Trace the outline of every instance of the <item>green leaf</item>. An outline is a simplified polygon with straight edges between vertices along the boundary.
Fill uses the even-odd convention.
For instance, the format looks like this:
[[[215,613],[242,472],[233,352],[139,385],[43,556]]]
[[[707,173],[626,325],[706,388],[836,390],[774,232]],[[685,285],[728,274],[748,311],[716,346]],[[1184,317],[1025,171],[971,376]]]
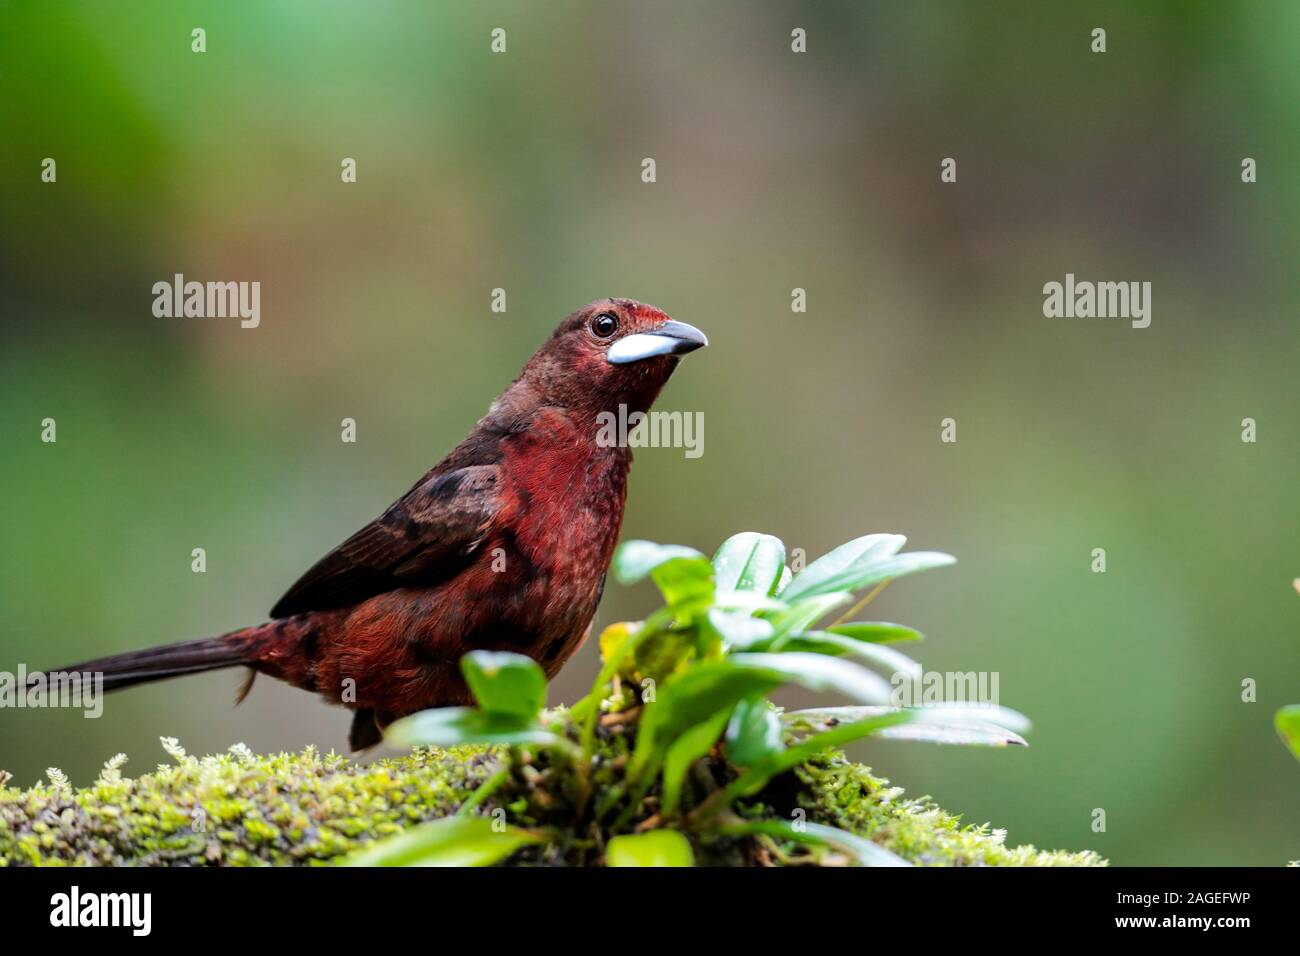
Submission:
[[[706,616],[706,625],[729,650],[744,650],[758,647],[771,640],[775,633],[773,625],[770,621],[740,613],[729,613],[716,607],[710,609]]]
[[[1275,717],[1275,725],[1278,732],[1284,742],[1295,756],[1300,760],[1300,705],[1289,705],[1279,710]]]
[[[611,564],[611,569],[619,582],[625,584],[636,583],[651,573],[654,569],[667,562],[678,559],[705,558],[701,553],[691,548],[677,545],[661,545],[643,540],[630,540],[622,544],[618,549]]]
[[[782,725],[778,712],[764,697],[745,699],[736,706],[726,730],[727,755],[733,764],[743,767],[750,766],[779,752],[784,749]]]
[[[745,771],[711,799],[717,807],[727,806],[738,797],[752,794],[760,790],[774,777],[806,762],[824,751],[877,733],[884,729],[913,719],[913,712],[905,710],[890,710],[886,708],[878,714],[856,722],[840,724],[820,733],[815,734],[757,763]]]
[[[975,703],[966,703],[955,701],[929,704],[914,709],[933,716],[934,720],[967,720],[994,724],[1022,734],[1030,731],[1033,725],[1027,716],[1013,709],[993,704]]]
[[[1030,721],[1017,711],[992,705],[933,705],[926,707],[902,709],[885,707],[860,706],[819,708],[790,712],[782,716],[783,723],[791,727],[822,731],[892,713],[901,713],[907,716],[905,723],[883,728],[875,735],[885,738],[932,742],[936,743],[991,746],[1026,745],[1026,741],[1016,731],[1028,732]]]
[[[910,863],[888,850],[870,840],[844,830],[830,826],[811,822],[804,822],[803,827],[805,835],[843,851],[856,860],[859,865],[873,867],[909,867]]]
[[[913,629],[897,624],[882,622],[855,622],[831,626],[826,629],[833,633],[872,643],[887,643],[922,640],[924,635]]]
[[[771,648],[779,652],[801,651],[831,655],[845,654],[854,656],[871,664],[886,676],[892,678],[896,675],[910,681],[920,681],[923,671],[922,666],[910,657],[883,645],[866,642],[826,631],[811,631],[785,636]]]
[[[834,609],[852,601],[854,595],[848,590],[825,593],[803,598],[792,604],[789,609],[771,616],[777,636],[806,629]]]
[[[841,545],[814,561],[793,577],[789,585],[779,593],[783,600],[793,602],[799,598],[842,588],[824,586],[826,582],[839,575],[857,563],[868,563],[889,557],[899,552],[907,540],[905,536],[893,534],[873,534],[858,538]]]
[[[729,610],[741,610],[751,613],[759,611],[776,612],[786,611],[789,607],[785,602],[778,599],[752,592],[747,592],[719,589],[715,591],[713,602],[714,607]]]
[[[385,730],[384,740],[395,746],[424,746],[449,747],[469,744],[536,745],[556,745],[562,740],[535,720],[511,715],[489,713],[468,707],[451,707],[426,710],[394,722]]]
[[[817,691],[833,690],[860,701],[881,704],[889,703],[890,687],[881,677],[855,664],[819,654],[793,653],[771,654],[747,653],[695,664],[663,684],[654,703],[648,704],[640,725],[629,773],[634,778],[657,763],[658,755],[689,729],[746,698],[761,696],[790,681]]]
[[[734,663],[734,656],[698,663],[667,681],[659,688],[654,702],[648,703],[638,729],[636,746],[628,773],[634,778],[656,763],[658,754],[691,728],[712,718],[721,710],[728,709],[746,697],[765,694],[783,682],[783,675],[761,668],[748,668]]]
[[[686,619],[696,610],[710,604],[714,597],[713,569],[711,563],[702,556],[691,557],[683,556],[670,559],[657,565],[650,575],[679,620]]]
[[[467,816],[442,818],[418,825],[363,849],[348,859],[347,864],[353,866],[441,866],[454,867],[487,866],[503,860],[522,846],[544,842],[539,835],[510,826],[499,832],[494,829],[494,821],[484,817]]]
[[[944,717],[988,722],[1022,734],[1032,730],[1032,724],[1027,716],[1013,709],[993,704],[988,704],[951,702],[928,705],[920,709],[926,712],[935,714],[937,718]]]
[[[642,540],[632,540],[621,545],[614,556],[611,566],[617,580],[625,584],[635,583],[649,574],[679,618],[688,618],[693,611],[711,602],[714,592],[712,564],[699,552],[691,548],[674,545],[661,545]]]
[[[611,839],[606,847],[605,862],[608,867],[692,867],[694,862],[691,846],[684,836],[676,830],[658,829],[639,834],[617,836]]]
[[[478,650],[462,656],[460,665],[466,681],[480,708],[484,712],[530,719],[536,717],[545,704],[546,688],[546,677],[540,666],[530,657],[515,653]]]
[[[912,866],[907,861],[870,840],[841,829],[821,824],[806,822],[796,823],[775,819],[767,819],[728,824],[719,827],[720,832],[731,835],[761,833],[802,843],[821,846],[828,846],[841,851],[863,866]]]
[[[784,568],[785,550],[783,543],[776,537],[755,532],[742,532],[727,539],[714,555],[712,563],[718,588],[730,590],[754,592],[770,596],[780,580]]]
[[[809,596],[837,591],[852,591],[893,578],[953,563],[956,558],[937,552],[917,552],[898,554],[907,539],[900,535],[878,534],[861,537],[842,545],[808,565],[780,594],[783,600],[792,603]]]
[[[834,691],[865,703],[886,704],[890,701],[891,687],[882,677],[848,661],[813,653],[753,653],[733,654],[726,660],[755,674],[761,674],[781,684],[792,682],[814,691]]]
[[[685,776],[692,764],[711,750],[721,736],[730,714],[730,709],[726,708],[682,734],[668,747],[664,760],[663,769],[662,814],[671,814],[676,810]]]
[[[877,735],[881,738],[933,743],[948,745],[1003,747],[1010,746],[1027,746],[1027,742],[1020,735],[993,724],[974,721],[951,721],[938,719],[938,715],[927,715],[926,718],[883,730]]]
[[[870,562],[856,563],[839,573],[828,578],[818,586],[815,593],[824,593],[834,591],[853,591],[899,577],[922,571],[953,564],[957,560],[951,555],[939,552],[910,552]],[[797,576],[792,583],[791,589],[798,585],[799,580]]]

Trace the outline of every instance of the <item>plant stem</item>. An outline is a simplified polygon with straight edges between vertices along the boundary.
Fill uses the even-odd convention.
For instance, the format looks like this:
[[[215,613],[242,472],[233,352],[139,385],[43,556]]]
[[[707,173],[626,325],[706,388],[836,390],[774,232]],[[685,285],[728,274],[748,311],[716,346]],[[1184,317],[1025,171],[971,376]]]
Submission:
[[[595,808],[594,817],[595,822],[599,823],[618,802],[621,798],[624,792],[623,787],[617,785],[604,792],[605,793]]]
[[[834,627],[844,623],[864,608],[881,593],[893,578],[888,578],[882,581],[858,602],[833,622],[829,627]]]
[[[629,824],[649,789],[653,776],[648,779],[634,785],[631,792],[627,805],[611,827],[612,832],[619,832]]]
[[[582,722],[581,745],[579,771],[583,778],[577,806],[577,815],[580,819],[586,808],[590,795],[591,760],[594,748],[594,738],[605,687],[617,673],[620,665],[643,641],[673,619],[673,610],[666,606],[645,620],[638,629],[610,654],[587,695],[573,707],[572,715]]]
[[[842,723],[827,731],[816,734],[754,764],[721,789],[713,793],[696,807],[688,817],[688,825],[694,827],[729,806],[735,799],[761,789],[772,777],[785,772],[827,750],[876,733],[885,728],[910,721],[916,717],[916,711],[898,710],[850,723]]]
[[[511,768],[510,761],[508,757],[506,764],[500,768],[485,780],[469,797],[456,812],[456,816],[467,816],[480,805],[508,779]]]

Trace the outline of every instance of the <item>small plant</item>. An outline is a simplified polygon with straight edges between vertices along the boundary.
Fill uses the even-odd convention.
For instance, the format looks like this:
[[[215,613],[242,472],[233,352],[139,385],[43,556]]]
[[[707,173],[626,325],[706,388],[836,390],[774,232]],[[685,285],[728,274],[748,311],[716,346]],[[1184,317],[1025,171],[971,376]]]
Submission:
[[[920,677],[920,665],[890,645],[920,639],[920,633],[898,624],[853,620],[892,579],[955,562],[950,555],[934,552],[901,553],[905,537],[883,533],[853,539],[792,575],[780,539],[748,531],[726,540],[711,560],[691,548],[630,540],[618,550],[611,570],[622,584],[652,578],[667,603],[643,622],[613,624],[599,636],[603,666],[589,693],[570,709],[543,711],[546,683],[539,665],[522,655],[476,650],[462,659],[462,670],[478,706],[428,710],[392,724],[386,736],[391,744],[448,747],[469,744],[501,745],[500,766],[450,820],[434,820],[369,848],[354,860],[363,864],[492,863],[558,839],[575,841],[578,859],[616,865],[691,865],[693,844],[762,838],[817,847],[862,865],[907,865],[902,859],[863,836],[822,824],[774,815],[765,796],[786,775],[839,747],[867,736],[986,746],[1023,745],[1028,722],[1020,713],[992,705],[894,707],[890,677]],[[547,813],[565,826],[510,826],[506,806],[487,817],[472,816],[513,776],[548,777]],[[853,699],[855,704],[783,713],[768,697],[787,684]],[[831,624],[817,623],[848,606]]]

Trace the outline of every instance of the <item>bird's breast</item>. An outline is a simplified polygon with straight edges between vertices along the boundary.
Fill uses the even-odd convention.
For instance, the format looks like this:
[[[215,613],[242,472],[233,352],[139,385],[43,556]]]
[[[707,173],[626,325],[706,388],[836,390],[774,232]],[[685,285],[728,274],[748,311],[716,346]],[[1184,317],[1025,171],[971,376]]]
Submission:
[[[595,428],[586,429],[560,413],[540,413],[534,426],[507,446],[505,467],[515,517],[513,534],[520,553],[540,575],[581,586],[574,590],[593,597],[608,566],[621,528],[630,458],[626,449],[601,446]]]
[[[475,574],[483,603],[492,609],[492,628],[480,645],[510,646],[535,656],[552,675],[577,648],[593,618],[621,526],[630,458],[627,450],[597,445],[595,429],[585,430],[562,414],[542,412],[529,429],[503,443],[502,516],[481,546]]]

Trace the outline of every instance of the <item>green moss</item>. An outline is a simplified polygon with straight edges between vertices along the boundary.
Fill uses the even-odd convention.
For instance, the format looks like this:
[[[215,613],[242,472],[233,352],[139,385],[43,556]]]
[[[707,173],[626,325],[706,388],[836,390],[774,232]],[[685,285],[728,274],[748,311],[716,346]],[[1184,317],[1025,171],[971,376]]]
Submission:
[[[366,764],[309,749],[301,753],[256,756],[238,744],[227,754],[197,758],[187,755],[173,739],[163,740],[174,761],[132,780],[120,774],[124,757],[114,757],[91,787],[73,788],[62,774],[52,769],[49,783],[26,789],[0,788],[0,865],[318,865],[335,863],[364,844],[415,823],[453,813],[501,764],[505,754],[475,747],[425,751]],[[927,801],[904,799],[902,791],[838,754],[828,754],[775,783],[743,808],[745,816],[797,817],[835,825],[872,838],[914,863],[940,865],[1097,865],[1105,862],[1092,853],[1043,852],[1030,847],[1006,848],[1002,831],[967,825]],[[608,833],[595,825],[568,831],[585,796],[571,766],[548,766],[516,752],[508,778],[473,812],[490,814],[502,808],[513,823],[556,828],[561,839],[543,848],[524,851],[515,860],[533,864],[598,862]],[[692,836],[698,861],[707,864],[830,864],[844,862],[831,851],[794,845],[766,837],[714,838]],[[590,792],[597,794],[616,786],[627,745],[626,735],[616,728],[603,730]],[[706,789],[729,772],[720,762],[711,761],[697,774],[698,786]],[[654,815],[656,797],[650,794],[640,819]]]
[[[958,818],[938,807],[927,798],[906,799],[902,789],[872,776],[868,768],[850,762],[835,752],[806,765],[796,773],[800,783],[800,800],[812,818],[856,833],[871,835],[876,841],[916,865],[961,866],[1105,866],[1105,861],[1092,851],[1041,851],[1030,845],[1008,848],[1005,844],[1006,830],[993,829],[987,824],[962,826]]]
[[[94,785],[73,790],[59,773],[51,773],[51,783],[24,790],[9,787],[0,791],[0,865],[205,865],[307,865],[334,862],[366,840],[396,832],[414,822],[444,815],[458,807],[495,763],[491,756],[471,749],[419,754],[362,765],[335,754],[323,755],[310,748],[301,753],[254,756],[240,745],[223,755],[191,758],[172,744],[174,762],[133,780],[120,775],[120,757],[110,761]]]

